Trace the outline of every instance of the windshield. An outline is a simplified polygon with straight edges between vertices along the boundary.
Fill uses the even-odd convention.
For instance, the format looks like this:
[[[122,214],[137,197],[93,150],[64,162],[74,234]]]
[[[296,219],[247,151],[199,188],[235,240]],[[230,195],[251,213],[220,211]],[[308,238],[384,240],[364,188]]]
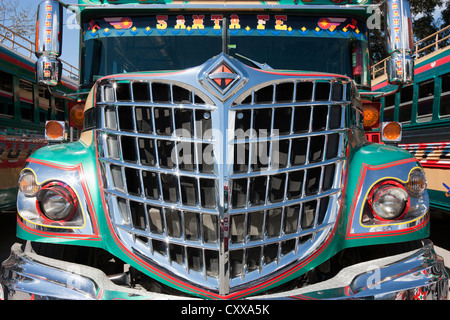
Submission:
[[[89,86],[101,77],[113,74],[144,71],[179,70],[199,65],[222,51],[222,38],[223,16],[211,14],[168,15],[162,14],[153,16],[125,17],[103,17],[83,23],[82,70],[82,85]],[[257,14],[247,15],[229,14],[227,19],[230,55],[235,56],[239,54],[261,63],[265,63],[275,69],[294,70],[335,73],[348,76],[354,79],[357,85],[369,86],[367,32],[364,23],[351,18],[325,17],[309,17],[294,15],[279,15]],[[247,60],[241,61],[250,64]]]

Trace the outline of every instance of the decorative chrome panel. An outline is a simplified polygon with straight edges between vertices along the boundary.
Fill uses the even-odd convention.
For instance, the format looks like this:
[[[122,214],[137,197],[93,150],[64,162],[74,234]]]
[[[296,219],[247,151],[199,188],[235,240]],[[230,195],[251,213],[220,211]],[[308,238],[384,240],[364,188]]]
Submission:
[[[208,290],[224,294],[261,282],[310,256],[326,241],[334,227],[340,205],[347,133],[345,126],[345,111],[348,104],[347,80],[327,76],[287,75],[264,72],[252,69],[222,54],[203,65],[180,73],[112,77],[97,83],[96,106],[99,110],[97,141],[105,200],[110,218],[121,242],[135,254],[169,273]]]

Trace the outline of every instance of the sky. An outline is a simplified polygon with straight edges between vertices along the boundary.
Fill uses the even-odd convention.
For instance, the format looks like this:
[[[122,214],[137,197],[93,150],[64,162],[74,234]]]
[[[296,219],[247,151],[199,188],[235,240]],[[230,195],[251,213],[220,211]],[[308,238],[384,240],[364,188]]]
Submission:
[[[61,59],[76,67],[80,66],[79,65],[79,29],[76,29],[74,25],[75,20],[74,15],[67,13],[67,9],[63,9],[64,14],[63,23],[64,21],[63,39],[63,47],[62,52]],[[18,0],[19,6],[28,9],[30,9],[36,13],[38,5],[42,0]],[[70,4],[71,3],[75,4],[79,1],[75,0],[68,0],[63,2]]]

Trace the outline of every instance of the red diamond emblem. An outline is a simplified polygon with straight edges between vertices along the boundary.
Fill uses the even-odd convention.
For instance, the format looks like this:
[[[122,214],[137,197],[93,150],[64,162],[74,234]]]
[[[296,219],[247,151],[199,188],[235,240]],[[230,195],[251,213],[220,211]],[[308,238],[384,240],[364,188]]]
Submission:
[[[223,92],[224,92],[240,77],[234,72],[233,72],[231,68],[224,63],[222,63],[222,64],[209,74],[208,76],[215,86]]]

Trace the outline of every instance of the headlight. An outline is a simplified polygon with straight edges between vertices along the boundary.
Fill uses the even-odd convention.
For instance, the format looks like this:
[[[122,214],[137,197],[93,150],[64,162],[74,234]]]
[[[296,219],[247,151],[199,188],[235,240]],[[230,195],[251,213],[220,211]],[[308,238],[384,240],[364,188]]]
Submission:
[[[420,169],[415,169],[415,170],[411,172],[408,182],[406,186],[411,194],[413,194],[413,196],[416,196],[421,194],[426,190],[427,186],[427,181],[424,172]]]
[[[37,206],[40,212],[47,218],[54,221],[61,221],[70,219],[77,209],[78,205],[77,197],[76,196],[71,188],[64,184],[54,182],[47,185],[40,189],[37,195]]]
[[[39,189],[39,185],[37,183],[35,175],[32,171],[26,170],[24,170],[19,179],[19,189],[28,197],[34,196],[38,190]]]
[[[403,213],[407,212],[409,201],[409,197],[408,193],[404,187],[399,183],[395,181],[386,181],[382,183],[375,186],[370,193],[369,198],[369,203],[371,206],[374,214],[378,217],[384,220],[391,220],[399,218]]]

